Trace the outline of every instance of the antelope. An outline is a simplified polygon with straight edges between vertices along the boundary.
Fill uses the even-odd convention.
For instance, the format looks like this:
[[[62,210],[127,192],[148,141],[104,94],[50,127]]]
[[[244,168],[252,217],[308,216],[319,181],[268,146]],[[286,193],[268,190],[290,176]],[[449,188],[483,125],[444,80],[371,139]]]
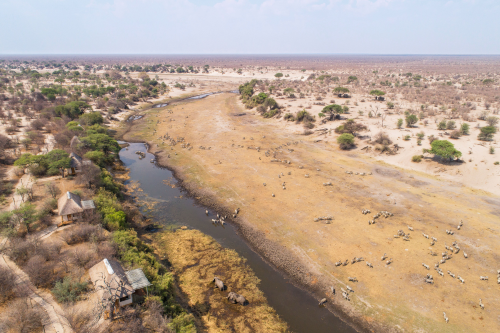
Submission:
[[[468,258],[468,256],[464,251],[463,253],[464,257],[467,258]]]
[[[346,286],[347,290],[350,292],[354,292],[353,289],[348,286]]]
[[[429,236],[424,233],[421,234],[426,238],[429,239]]]
[[[319,305],[320,306],[325,305],[323,304],[327,303],[327,300],[328,299],[324,298],[320,300]]]
[[[355,277],[348,277],[348,280],[354,282],[358,282],[357,278]]]
[[[479,302],[479,306],[482,308],[480,309],[484,309],[484,303],[483,305],[482,300],[480,297]]]
[[[335,263],[335,266],[339,266],[343,264],[341,263],[343,262],[339,261]]]
[[[404,242],[405,241],[409,241],[410,239],[409,240],[409,235],[407,235],[403,237]]]
[[[357,258],[355,257],[354,257],[351,262],[351,264],[353,264],[357,262]]]
[[[443,315],[446,323],[448,323],[449,320],[448,317],[447,317],[445,312],[443,312]]]
[[[386,254],[385,252],[381,259],[383,261],[387,258]]]
[[[430,254],[433,256],[437,256],[437,253],[432,251],[433,250],[430,250]]]
[[[392,263],[393,259],[391,258],[385,263],[388,265],[390,265]]]
[[[331,292],[334,296],[335,294],[335,289],[332,285],[330,288],[331,290]]]
[[[415,230],[413,228],[413,227],[408,226],[408,229],[411,231]]]
[[[444,273],[442,271],[438,271],[438,274],[442,276],[443,277],[444,277]],[[463,283],[463,282],[462,281],[462,283]]]
[[[435,241],[433,239],[430,244],[430,246],[431,246],[435,245]]]
[[[349,260],[347,258],[346,260],[343,264],[343,266],[345,266],[349,264]]]
[[[209,212],[207,209],[205,212],[205,213],[208,217]]]
[[[367,262],[366,265],[371,268],[373,268],[373,265],[371,263]]]
[[[429,278],[425,279],[425,282],[429,284],[433,284],[435,282],[431,279],[427,279]]]
[[[466,281],[464,279],[459,276],[456,278],[459,279],[459,280],[462,284]]]
[[[422,266],[429,270],[430,269],[429,266],[424,263],[422,263]]]
[[[448,274],[452,277],[455,278],[455,274],[451,273],[452,272],[448,270]]]
[[[266,183],[263,183],[263,186],[266,186]]]
[[[435,242],[437,242],[437,238],[433,237],[430,238]]]
[[[488,280],[488,277],[486,276],[480,276],[480,280]]]

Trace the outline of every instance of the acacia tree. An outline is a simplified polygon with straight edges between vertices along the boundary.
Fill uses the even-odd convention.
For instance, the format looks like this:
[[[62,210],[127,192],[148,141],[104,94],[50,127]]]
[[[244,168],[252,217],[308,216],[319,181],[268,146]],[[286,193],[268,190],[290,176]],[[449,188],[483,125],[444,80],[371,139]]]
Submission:
[[[327,115],[328,115],[328,120],[331,121],[340,117],[340,114],[344,113],[344,108],[343,110],[342,106],[336,104],[332,104],[324,107],[320,114]]]
[[[424,154],[425,153],[430,153],[440,157],[444,159],[451,160],[460,158],[463,154],[461,152],[455,149],[454,145],[450,142],[446,140],[434,140],[431,144],[432,149],[423,149]]]
[[[12,211],[12,216],[16,225],[23,224],[26,228],[28,233],[30,232],[30,228],[33,223],[37,220],[37,214],[36,209],[34,204],[28,203],[23,203],[19,208]]]

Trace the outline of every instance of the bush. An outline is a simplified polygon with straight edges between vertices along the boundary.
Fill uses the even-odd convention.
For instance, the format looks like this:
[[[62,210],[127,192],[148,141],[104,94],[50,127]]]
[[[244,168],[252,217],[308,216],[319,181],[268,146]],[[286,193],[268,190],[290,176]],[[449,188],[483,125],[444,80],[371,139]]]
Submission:
[[[284,120],[289,121],[295,121],[295,117],[292,115],[294,114],[289,113],[285,114],[284,119]]]
[[[423,149],[425,153],[426,152],[431,153],[444,159],[453,159],[458,158],[462,156],[462,153],[454,148],[454,145],[450,142],[446,140],[434,140],[431,144],[432,149],[428,150]]]
[[[480,134],[478,135],[478,139],[484,141],[492,141],[493,139],[494,133],[496,133],[496,128],[492,126],[485,126],[480,129]]]
[[[416,162],[417,163],[421,162],[423,156],[421,155],[414,155],[412,158],[412,162]]]
[[[492,146],[490,146],[489,151],[490,154],[494,154],[495,152],[495,148]]]
[[[62,282],[57,282],[52,290],[52,292],[56,298],[59,303],[74,302],[78,300],[80,294],[86,291],[87,287],[87,282],[80,282],[77,280],[75,280],[68,276],[66,276]]]
[[[53,266],[54,266],[53,262],[46,262],[42,256],[38,255],[33,255],[27,262],[23,269],[30,278],[31,282],[38,287],[42,287],[46,288],[51,287],[53,282],[59,278],[54,273]]]
[[[297,122],[306,121],[310,122],[314,122],[315,120],[315,118],[305,110],[304,110],[297,112],[296,118]]]
[[[418,122],[418,117],[415,115],[411,114],[406,117],[406,119],[407,127],[411,127]]]
[[[344,133],[337,138],[337,142],[339,143],[341,149],[348,149],[354,146],[354,137],[352,134],[348,133]]]
[[[491,116],[486,118],[486,122],[487,122],[489,126],[496,126],[498,124],[499,120],[499,118],[497,117]]]
[[[461,132],[459,130],[455,130],[451,132],[450,137],[453,139],[459,139],[461,135]]]
[[[276,78],[280,78],[283,77],[283,74],[281,73],[277,73],[274,75]]]
[[[447,123],[446,120],[443,120],[439,122],[438,125],[438,130],[446,130]]]
[[[399,129],[402,128],[403,124],[403,119],[398,119],[397,124],[397,126]]]
[[[92,237],[101,233],[100,227],[94,225],[84,224],[79,224],[65,231],[63,238],[65,242],[69,245],[71,245],[90,241]]]
[[[460,129],[461,135],[468,135],[469,133],[469,128],[470,128],[469,124],[465,123],[463,123],[462,125],[461,123]]]
[[[424,139],[425,135],[426,134],[422,131],[416,134],[418,139],[420,140]]]
[[[455,129],[456,128],[456,124],[455,121],[449,120],[451,121],[448,121],[446,125],[446,129],[451,130]]]
[[[18,298],[6,308],[5,321],[0,323],[0,332],[42,332],[43,328],[43,323],[42,323],[44,311],[39,305],[32,307],[29,300],[24,298]]]
[[[351,135],[356,135],[356,133],[367,130],[366,126],[360,123],[356,123],[353,119],[348,119],[344,124],[340,126],[335,129],[335,132],[339,134],[348,133],[353,134]]]
[[[126,216],[126,214],[122,211],[117,211],[112,213],[108,214],[104,217],[104,226],[108,229],[114,231],[123,229],[127,227]]]
[[[15,281],[16,279],[15,275],[11,272],[9,268],[4,266],[0,266],[0,304],[2,304],[11,298],[14,294]]]

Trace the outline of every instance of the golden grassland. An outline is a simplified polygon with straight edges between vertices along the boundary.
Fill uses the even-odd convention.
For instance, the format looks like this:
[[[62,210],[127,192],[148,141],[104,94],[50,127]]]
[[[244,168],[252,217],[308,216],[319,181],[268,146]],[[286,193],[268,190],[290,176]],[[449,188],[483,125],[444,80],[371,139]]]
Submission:
[[[495,279],[500,260],[497,254],[499,241],[500,200],[495,196],[417,172],[391,166],[363,154],[340,151],[333,136],[306,136],[285,131],[287,124],[264,119],[243,108],[234,95],[220,94],[196,101],[181,103],[156,110],[146,111],[146,117],[136,122],[125,136],[126,140],[142,140],[149,143],[151,152],[157,153],[160,163],[171,167],[189,190],[199,197],[208,196],[221,207],[227,207],[230,212],[237,207],[242,209],[236,221],[241,226],[250,226],[266,236],[249,240],[262,255],[312,289],[318,297],[329,297],[328,303],[369,324],[379,324],[397,331],[460,332],[499,331],[500,327],[497,319],[500,306],[500,293]],[[260,246],[263,239],[281,245],[285,254],[306,269],[308,274],[295,275],[292,269],[280,263],[281,257],[274,257],[274,252]],[[445,276],[441,277],[433,270],[425,270],[423,262],[432,267],[441,259],[441,253],[456,240],[462,250],[441,266]],[[343,288],[348,284],[355,290],[350,303],[327,293],[331,284]],[[363,257],[375,266],[372,270],[363,263],[336,267],[335,261]],[[175,138],[182,137],[193,149],[181,148],[181,144],[172,146],[157,137],[167,134]],[[380,220],[374,225],[367,225],[374,213],[385,210],[392,212],[395,216]],[[408,232],[408,224],[414,228],[409,243],[393,236],[399,229]],[[334,215],[330,225],[314,221],[315,217]],[[466,280],[464,285],[447,275],[448,270]],[[379,259],[385,252],[394,262],[388,266]],[[425,284],[424,279],[427,273],[434,275],[434,285]],[[421,233],[436,237],[439,241],[433,246]],[[271,162],[275,154],[276,159],[291,160],[291,164]],[[350,175],[345,171],[365,172],[368,176]],[[360,282],[354,284],[347,281],[349,276],[356,276]],[[489,275],[490,281],[479,281],[479,275]],[[461,219],[466,224],[459,232],[456,227]],[[478,309],[479,298],[483,299],[485,310]],[[449,324],[444,323],[443,310],[451,320]],[[361,208],[371,209],[370,215],[361,214]],[[446,235],[445,230],[455,230],[455,236]],[[463,250],[470,256],[467,260],[463,256]],[[322,186],[326,182],[331,182],[333,186]],[[249,147],[261,147],[259,152]],[[286,190],[282,189],[282,182],[286,182]],[[439,255],[432,257],[431,250]]]
[[[187,296],[190,307],[200,312],[203,323],[209,332],[287,332],[287,325],[278,316],[273,308],[269,306],[263,293],[258,286],[260,281],[243,259],[233,250],[224,248],[212,238],[196,230],[178,230],[173,232],[163,232],[154,236],[154,245],[157,253],[161,258],[165,255],[171,264],[181,290]],[[229,303],[226,298],[230,290],[243,295],[250,303],[245,306]],[[218,291],[211,282],[215,275],[221,278],[227,287],[227,291]]]

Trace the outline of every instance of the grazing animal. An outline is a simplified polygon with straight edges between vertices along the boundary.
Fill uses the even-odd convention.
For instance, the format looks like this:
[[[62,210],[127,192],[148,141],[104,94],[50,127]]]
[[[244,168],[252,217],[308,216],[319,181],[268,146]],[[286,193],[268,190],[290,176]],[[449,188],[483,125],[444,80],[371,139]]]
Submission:
[[[235,304],[237,303],[243,305],[247,305],[248,303],[248,301],[243,296],[238,294],[234,292],[229,292],[227,298],[231,303]]]
[[[488,280],[488,277],[486,276],[480,276],[480,280]]]
[[[447,317],[445,312],[443,312],[444,318],[446,323],[450,322],[449,321],[448,317]]]
[[[349,264],[349,260],[347,258],[343,265],[345,266]]]
[[[443,277],[444,277],[444,273],[442,271],[438,271],[438,274],[442,276]],[[463,282],[462,281],[462,283],[463,283]]]
[[[427,269],[429,270],[430,269],[429,266],[424,263],[422,263],[422,267],[423,266]]]
[[[321,299],[319,302],[319,306],[322,306],[327,303],[327,299],[325,298]]]
[[[483,305],[482,300],[480,297],[479,302],[479,306],[482,308],[480,309],[484,309],[484,303]]]
[[[413,227],[408,226],[408,229],[411,231],[415,230],[413,228]]]
[[[334,296],[335,294],[335,289],[332,285],[331,287],[331,292]]]
[[[348,277],[348,280],[354,282],[358,282],[357,278],[355,277]]]
[[[348,286],[346,286],[347,290],[351,292],[354,292],[353,289]]]
[[[430,237],[424,233],[422,233],[423,236],[428,239]]]
[[[371,263],[367,262],[366,265],[371,268],[373,268],[373,265]]]
[[[223,282],[220,278],[216,277],[213,277],[215,278],[211,281],[215,283],[215,285],[220,291],[224,291],[225,290],[225,286]]]
[[[387,256],[385,252],[381,259],[383,262],[387,257]]]
[[[466,281],[465,280],[459,276],[456,278],[459,279],[462,284]]]
[[[468,256],[464,251],[463,253],[464,257],[467,258],[468,258]]]
[[[393,259],[391,258],[385,263],[388,265],[390,265],[392,263]]]
[[[208,215],[209,213],[207,209],[205,212],[208,217]]]

